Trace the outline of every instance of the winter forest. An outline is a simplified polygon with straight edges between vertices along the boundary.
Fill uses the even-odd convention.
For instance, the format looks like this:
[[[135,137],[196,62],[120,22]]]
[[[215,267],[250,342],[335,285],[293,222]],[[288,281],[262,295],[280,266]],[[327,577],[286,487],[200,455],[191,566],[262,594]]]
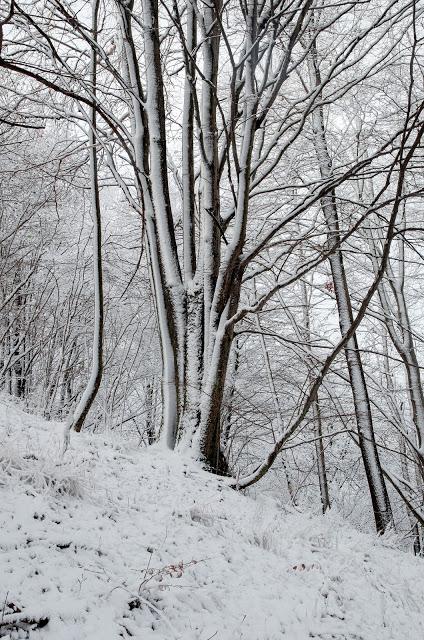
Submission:
[[[421,640],[424,636],[424,217],[424,1],[415,0],[0,0],[0,638],[44,640],[151,640],[329,640]]]

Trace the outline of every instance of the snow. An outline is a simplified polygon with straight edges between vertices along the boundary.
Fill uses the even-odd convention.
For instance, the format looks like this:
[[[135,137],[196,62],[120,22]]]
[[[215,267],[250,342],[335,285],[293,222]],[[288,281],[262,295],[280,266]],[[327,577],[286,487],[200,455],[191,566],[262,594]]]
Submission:
[[[30,637],[36,640],[108,640],[132,637],[144,640],[304,640],[311,638],[346,640],[421,640],[424,636],[424,562],[398,549],[399,541],[394,534],[379,538],[355,531],[334,512],[324,516],[285,510],[269,497],[246,497],[228,488],[223,480],[204,471],[197,463],[160,448],[137,449],[134,442],[122,441],[118,435],[74,434],[65,457],[61,459],[61,425],[27,415],[4,395],[0,400],[0,638]],[[49,618],[45,626],[29,632],[11,632],[6,623],[18,618]]]

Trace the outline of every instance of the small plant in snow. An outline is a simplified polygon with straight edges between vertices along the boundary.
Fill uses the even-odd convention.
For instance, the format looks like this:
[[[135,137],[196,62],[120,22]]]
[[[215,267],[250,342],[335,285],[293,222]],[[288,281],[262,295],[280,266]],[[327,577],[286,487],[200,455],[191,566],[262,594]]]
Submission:
[[[31,486],[37,493],[50,492],[54,494],[65,495],[76,497],[81,497],[83,493],[83,484],[81,480],[81,471],[73,460],[65,463],[55,459],[48,451],[36,450],[29,453],[22,453],[7,443],[3,441],[1,449],[0,462],[0,485],[6,486],[17,481]]]

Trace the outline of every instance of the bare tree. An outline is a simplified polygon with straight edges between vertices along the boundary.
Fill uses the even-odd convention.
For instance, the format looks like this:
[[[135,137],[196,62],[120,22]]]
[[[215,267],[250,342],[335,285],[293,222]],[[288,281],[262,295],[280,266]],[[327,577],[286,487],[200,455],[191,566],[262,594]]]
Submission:
[[[111,182],[122,191],[127,203],[141,218],[162,358],[162,442],[169,448],[188,448],[215,472],[228,473],[228,463],[222,449],[222,416],[227,372],[234,335],[268,309],[310,273],[330,261],[342,335],[314,379],[306,373],[309,390],[289,425],[280,421],[273,448],[256,470],[232,483],[242,489],[263,476],[313,407],[318,411],[317,392],[340,352],[345,354],[355,407],[358,434],[378,530],[383,531],[391,523],[391,511],[375,437],[370,400],[356,334],[387,268],[401,203],[409,196],[404,179],[422,136],[422,105],[411,95],[412,75],[400,92],[401,116],[394,120],[387,102],[374,100],[371,126],[376,130],[366,155],[332,155],[328,138],[347,139],[346,150],[355,147],[354,126],[339,134],[337,110],[367,97],[368,84],[382,82],[391,66],[397,64],[397,47],[401,43],[410,51],[410,35],[422,11],[406,0],[360,6],[356,2],[325,4],[317,0],[299,0],[288,7],[284,1],[250,0],[241,3],[197,0],[176,0],[172,3],[155,0],[111,0],[98,7],[100,30],[86,24],[88,2],[53,0],[47,7],[41,1],[30,7],[13,4],[4,21],[0,66],[14,77],[24,77],[27,86],[43,88],[52,113],[83,128],[90,113],[91,186],[98,231],[100,227],[97,169],[93,170],[99,156]],[[353,310],[344,261],[346,243],[356,240],[370,215],[384,208],[388,213],[381,225],[381,249],[372,282]],[[373,199],[356,207],[345,221],[337,203],[352,200],[356,181],[371,175],[378,185]],[[92,389],[99,383],[101,330],[101,315],[96,314]],[[99,232],[95,238],[98,275],[101,243]],[[97,277],[97,309],[101,308],[101,280]],[[324,476],[322,449],[317,449],[322,483]],[[330,128],[326,123],[329,104],[335,116]],[[74,422],[79,426],[85,414],[78,409]],[[409,63],[414,69],[416,52],[413,44]],[[19,35],[26,39],[24,49],[16,45]],[[253,301],[251,280],[257,284]]]

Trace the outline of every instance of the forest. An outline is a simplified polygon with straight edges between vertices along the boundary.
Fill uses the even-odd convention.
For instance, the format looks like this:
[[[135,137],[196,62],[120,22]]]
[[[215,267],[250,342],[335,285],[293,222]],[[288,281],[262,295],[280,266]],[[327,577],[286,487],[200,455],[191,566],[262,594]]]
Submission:
[[[275,501],[282,528],[302,527],[298,518],[318,518],[319,527],[348,527],[374,544],[394,546],[393,566],[409,563],[411,577],[420,570],[424,548],[424,215],[424,2],[415,0],[0,0],[0,414],[0,489],[43,477],[43,500],[54,500],[48,492],[69,473],[78,476],[76,459],[93,456],[106,441],[133,453],[150,470],[151,505],[175,490],[175,505],[190,499],[190,492],[226,491],[229,512],[244,514],[244,499]],[[274,631],[262,624],[236,632],[233,627],[175,628],[158,600],[146,596],[131,609],[144,609],[159,622],[151,634],[124,624],[109,637],[264,640],[310,638],[419,640],[424,632],[424,619],[408,632],[383,623],[368,636],[364,630]],[[0,572],[0,638],[107,638],[107,628],[70,635],[52,628],[51,616],[23,615]],[[189,570],[175,559],[157,571],[168,580]],[[124,465],[103,479],[114,491],[129,473]],[[200,484],[190,491],[181,471],[185,464]],[[208,527],[208,516],[191,508],[191,519]],[[44,466],[36,467],[54,432],[54,453],[45,453]],[[170,485],[165,489],[156,465],[167,469]],[[117,464],[105,452],[104,467]]]

